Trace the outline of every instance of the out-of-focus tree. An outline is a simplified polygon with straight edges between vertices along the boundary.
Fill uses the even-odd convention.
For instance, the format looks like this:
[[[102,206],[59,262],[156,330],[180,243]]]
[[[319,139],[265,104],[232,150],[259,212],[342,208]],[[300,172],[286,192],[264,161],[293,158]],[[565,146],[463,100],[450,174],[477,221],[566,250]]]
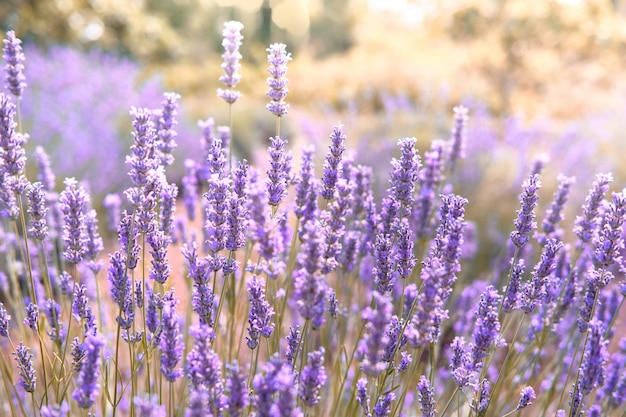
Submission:
[[[623,30],[624,19],[616,13],[617,2],[608,0],[551,0],[538,2],[522,0],[507,0],[475,1],[471,0],[460,3],[447,22],[448,34],[454,41],[466,45],[472,67],[467,71],[479,71],[487,83],[492,85],[493,96],[491,102],[494,109],[501,114],[511,114],[520,104],[525,107],[531,102],[542,114],[543,101],[547,95],[561,90],[566,94],[575,94],[578,87],[581,95],[587,85],[606,89],[612,82],[612,74],[623,69],[626,44],[626,34]],[[572,110],[566,104],[563,108],[564,115]]]

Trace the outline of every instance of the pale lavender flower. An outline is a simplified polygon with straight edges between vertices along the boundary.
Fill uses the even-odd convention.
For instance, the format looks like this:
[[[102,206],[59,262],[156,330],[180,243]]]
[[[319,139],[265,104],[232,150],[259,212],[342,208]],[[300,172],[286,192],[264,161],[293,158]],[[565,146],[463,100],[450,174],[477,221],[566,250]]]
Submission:
[[[398,144],[401,150],[401,159],[392,159],[391,164],[393,169],[390,180],[391,188],[394,198],[403,204],[401,205],[410,211],[404,213],[404,216],[411,213],[413,202],[413,196],[415,189],[415,184],[419,178],[419,172],[421,165],[420,158],[416,151],[415,146],[417,140],[414,138],[404,138],[399,140]]]
[[[64,259],[72,264],[76,264],[80,263],[87,252],[88,239],[85,221],[85,209],[89,202],[89,198],[83,187],[79,187],[78,184],[74,178],[67,178],[64,182],[66,187],[60,197],[61,208],[64,214],[63,239],[65,246],[63,254]]]
[[[600,206],[609,187],[609,183],[613,181],[612,174],[597,174],[595,180],[582,208],[583,214],[576,217],[575,221],[574,232],[580,240],[580,245],[591,240],[598,226],[599,221],[598,216]]]
[[[595,260],[604,270],[613,264],[622,265],[622,256],[619,254],[624,250],[623,225],[626,214],[626,195],[623,193],[612,193],[612,201],[608,206],[604,216],[604,220],[601,228],[593,239]]]
[[[188,405],[185,411],[185,417],[205,417],[211,413],[209,409],[208,402],[208,391],[203,385],[199,388],[190,390],[189,400]]]
[[[505,296],[502,307],[505,312],[509,312],[513,310],[518,307],[520,286],[525,267],[523,259],[519,259],[512,269],[511,276],[507,287]],[[511,262],[514,260],[512,258]]]
[[[417,262],[414,255],[413,250],[414,243],[413,242],[413,235],[406,220],[404,218],[398,226],[397,235],[397,250],[395,254],[395,259],[397,271],[403,279],[407,278],[411,273]]]
[[[42,406],[41,413],[42,417],[66,417],[68,414],[70,409],[69,405],[66,401],[62,401],[64,402],[60,405],[57,404],[48,406]]]
[[[243,37],[240,32],[243,28],[243,24],[237,21],[229,21],[224,23],[224,28],[222,34],[223,38],[222,45],[225,51],[222,55],[223,62],[221,66],[225,74],[220,77],[220,81],[226,86],[226,89],[217,89],[217,95],[231,105],[241,97],[241,93],[234,89],[241,79],[241,76],[238,71],[241,67],[240,61],[242,57],[239,51]]]
[[[268,198],[270,206],[278,206],[285,197],[286,195],[287,181],[289,174],[286,169],[286,156],[285,149],[286,141],[277,136],[270,138],[271,145],[268,150],[270,161],[270,168],[266,171],[267,175],[267,182],[266,180]]]
[[[557,178],[559,185],[557,190],[554,194],[554,197],[550,207],[547,211],[541,226],[542,230],[542,233],[536,233],[536,236],[540,244],[545,244],[548,239],[554,238],[559,240],[562,238],[563,232],[558,224],[562,221],[564,217],[562,213],[565,205],[568,199],[570,188],[575,182],[575,177],[567,177],[560,173]]]
[[[43,310],[47,318],[50,329],[47,333],[53,341],[60,345],[65,338],[65,331],[62,324],[60,320],[60,314],[61,310],[59,305],[56,301],[52,299],[47,299],[43,307]]]
[[[320,391],[325,384],[327,378],[324,366],[324,359],[325,349],[322,347],[315,351],[308,353],[308,363],[303,369],[300,377],[299,392],[299,398],[308,406],[315,406],[321,400]]]
[[[360,369],[367,375],[375,377],[385,370],[387,364],[384,360],[385,350],[389,343],[389,338],[385,330],[389,324],[393,307],[388,296],[374,292],[374,307],[367,307],[361,317],[366,321],[364,337],[359,342],[357,353],[357,357],[360,361]]]
[[[180,323],[175,311],[179,300],[174,297],[173,289],[165,295],[162,317],[162,336],[160,340],[161,358],[161,371],[166,380],[174,383],[182,374],[182,370],[176,366],[182,357],[184,346],[182,342],[182,336],[180,332]]]
[[[261,335],[267,338],[270,337],[274,329],[274,324],[270,322],[275,313],[274,310],[265,299],[265,285],[264,281],[258,279],[254,274],[247,284],[248,290],[248,300],[250,304],[250,308],[248,318],[248,329],[247,344],[250,349],[255,349],[259,343],[259,339]]]
[[[289,106],[284,100],[288,92],[287,84],[289,80],[286,78],[287,68],[287,64],[291,59],[291,54],[286,52],[286,45],[278,43],[273,43],[267,49],[269,66],[268,70],[270,77],[267,78],[267,83],[269,87],[267,94],[271,101],[265,106],[269,111],[278,117],[286,116]]]
[[[21,340],[20,343],[13,354],[17,363],[18,368],[20,375],[20,384],[25,391],[32,393],[36,390],[36,373],[33,364],[33,356],[30,349],[24,345]]]
[[[107,230],[111,232],[115,232],[120,224],[121,218],[121,212],[120,210],[122,202],[119,194],[107,194],[103,201],[103,205],[107,211]]]
[[[453,379],[459,388],[462,388],[468,385],[470,381],[470,377],[472,373],[472,360],[470,352],[467,350],[465,340],[463,337],[455,337],[450,347],[452,354],[449,365]]]
[[[296,181],[296,195],[295,202],[296,206],[294,210],[295,215],[300,219],[301,223],[305,223],[306,221],[314,216],[317,209],[317,195],[315,189],[316,182],[314,174],[314,163],[313,158],[315,149],[312,145],[308,145],[303,148],[301,168],[299,175]]]
[[[528,387],[523,388],[521,392],[521,396],[517,408],[516,406],[516,410],[520,410],[532,404],[532,402],[536,397],[536,395],[534,389],[530,386],[526,386]]]
[[[166,409],[164,405],[158,405],[156,397],[152,398],[147,398],[135,397],[134,400],[135,408],[137,417],[167,417]]]
[[[83,362],[86,355],[86,348],[84,344],[79,342],[79,338],[75,337],[72,341],[70,348],[71,349],[72,363],[71,361],[73,371],[76,373],[79,373],[82,367]]]
[[[174,227],[173,221],[176,208],[176,198],[178,194],[178,188],[176,184],[173,183],[168,185],[164,185],[161,191],[161,202],[159,219],[160,223],[160,230],[170,237],[173,235]]]
[[[86,336],[85,345],[86,351],[85,355],[72,397],[78,404],[79,408],[87,409],[93,406],[98,395],[101,360],[101,351],[105,344],[104,339],[100,334]]]
[[[539,262],[535,267],[532,273],[531,280],[523,285],[520,300],[521,308],[526,314],[530,314],[538,307],[540,302],[546,295],[546,286],[548,282],[548,278],[554,271],[556,264],[556,256],[559,250],[563,247],[563,243],[554,239],[550,239],[546,243]]]
[[[420,188],[418,198],[414,206],[413,217],[417,225],[416,236],[421,238],[430,234],[431,230],[432,213],[436,196],[436,190],[443,178],[442,169],[443,171],[443,162],[445,143],[439,140],[434,140],[431,145],[431,150],[424,153],[423,168],[419,171],[418,181]]]
[[[433,388],[431,386],[429,381],[426,377],[422,375],[417,385],[417,390],[419,395],[420,407],[423,417],[435,417],[436,413],[434,394]]]
[[[324,164],[324,171],[321,186],[320,194],[324,199],[329,200],[333,199],[335,196],[335,191],[338,180],[342,175],[343,172],[342,161],[343,154],[345,150],[345,143],[346,137],[343,131],[343,125],[339,124],[334,127],[331,136],[330,134],[331,143],[328,154],[326,156]]]
[[[231,251],[235,251],[245,246],[246,238],[245,232],[247,229],[249,221],[249,215],[246,204],[247,200],[247,196],[246,192],[248,169],[247,161],[243,160],[238,165],[234,172],[233,185],[233,189],[228,198],[228,214],[227,218],[228,232],[225,244],[225,248]]]
[[[457,161],[465,157],[465,148],[467,136],[468,109],[462,105],[453,108],[454,116],[454,126],[451,132],[450,145],[450,150],[448,158],[449,160],[449,170],[454,171]]]
[[[46,222],[46,215],[48,211],[46,206],[45,195],[42,183],[37,182],[27,189],[29,202],[28,212],[30,216],[31,222],[30,221],[31,226],[29,229],[30,235],[37,240],[42,241],[48,237],[48,228]]]
[[[225,395],[227,399],[226,411],[230,417],[238,417],[242,415],[245,407],[247,407],[249,403],[249,398],[247,382],[247,376],[241,370],[236,360],[232,364],[228,364],[225,366],[226,370]]]
[[[127,265],[128,269],[133,269],[137,267],[141,247],[138,243],[137,239],[138,235],[138,231],[136,227],[132,227],[132,216],[125,211],[124,210],[118,228],[118,236],[120,251],[124,254]],[[126,259],[127,255],[129,259]]]
[[[521,248],[528,242],[530,232],[536,227],[534,211],[538,198],[537,192],[541,187],[541,183],[538,175],[531,175],[528,180],[522,184],[523,191],[520,197],[521,208],[517,211],[518,217],[514,222],[516,230],[512,232],[510,237],[512,242],[517,248]]]
[[[156,138],[156,133],[152,119],[152,113],[149,109],[132,107],[130,113],[133,118],[133,126],[135,130],[132,134],[134,143],[131,147],[131,155],[126,157],[126,163],[130,165],[129,176],[136,187],[144,187],[148,185],[150,172],[157,167],[157,163],[155,156],[154,142]]]
[[[199,197],[198,189],[197,166],[196,162],[191,159],[186,159],[184,162],[185,170],[185,174],[182,179],[183,189],[183,202],[185,206],[188,220],[193,221],[195,220]]]
[[[401,357],[399,363],[397,367],[397,373],[399,374],[405,372],[409,367],[413,359],[412,355],[405,351],[401,351]]]
[[[38,171],[37,176],[38,181],[42,184],[45,191],[50,192],[54,191],[55,185],[55,175],[51,168],[49,157],[43,147],[37,146],[34,152],[36,166]]]
[[[375,265],[372,272],[377,291],[384,293],[388,293],[392,291],[395,282],[393,269],[392,240],[390,235],[379,235],[376,236],[376,242],[374,248],[374,253]]]
[[[178,102],[180,95],[172,92],[164,93],[164,100],[161,102],[162,108],[156,124],[156,135],[155,145],[158,152],[158,158],[161,165],[166,166],[172,165],[174,158],[171,153],[177,146],[176,140],[177,133],[174,129],[177,124],[177,112]]]
[[[15,32],[12,30],[7,32],[7,38],[3,40],[4,44],[3,53],[3,59],[5,62],[5,87],[15,96],[19,98],[22,94],[24,89],[27,85],[25,81],[25,77],[23,73],[25,57],[22,51],[21,40],[15,36]]]
[[[602,414],[602,407],[598,404],[593,404],[589,409],[587,413],[587,417],[600,417]]]
[[[478,415],[482,415],[486,410],[489,405],[490,401],[490,384],[487,379],[483,379],[480,383],[476,385],[475,390],[477,394],[476,399],[476,406],[475,410],[477,411]]]

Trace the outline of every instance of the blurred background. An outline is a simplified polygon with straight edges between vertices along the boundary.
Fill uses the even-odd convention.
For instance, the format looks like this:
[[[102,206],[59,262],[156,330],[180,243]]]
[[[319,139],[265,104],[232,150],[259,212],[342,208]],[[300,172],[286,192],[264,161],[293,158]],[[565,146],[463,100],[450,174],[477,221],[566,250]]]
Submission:
[[[176,163],[169,175],[181,177],[184,157],[198,158],[200,135],[196,122],[213,116],[217,124],[227,124],[227,105],[215,95],[220,84],[223,22],[234,19],[243,22],[242,98],[234,106],[234,133],[236,153],[263,165],[267,143],[274,130],[274,117],[265,110],[266,47],[273,42],[285,42],[293,57],[288,71],[290,112],[283,120],[283,130],[297,158],[304,142],[314,143],[323,157],[333,124],[344,122],[354,159],[388,172],[388,162],[397,152],[396,142],[399,137],[416,136],[422,153],[434,138],[448,139],[453,122],[452,108],[461,103],[468,107],[470,116],[466,162],[457,174],[455,191],[470,198],[477,216],[487,216],[481,207],[489,207],[489,222],[510,222],[516,207],[497,204],[504,198],[514,204],[522,181],[536,162],[545,165],[543,203],[547,208],[558,172],[579,177],[573,209],[579,208],[596,172],[615,172],[617,190],[622,188],[626,174],[624,132],[626,128],[626,0],[267,0],[3,0],[0,4],[0,30],[14,29],[25,45],[27,87],[22,103],[25,127],[31,135],[30,147],[42,143],[51,155],[56,173],[86,179],[97,199],[127,182],[123,161],[131,142],[129,106],[159,108],[164,90],[182,94]],[[387,176],[376,176],[380,190],[387,185]]]

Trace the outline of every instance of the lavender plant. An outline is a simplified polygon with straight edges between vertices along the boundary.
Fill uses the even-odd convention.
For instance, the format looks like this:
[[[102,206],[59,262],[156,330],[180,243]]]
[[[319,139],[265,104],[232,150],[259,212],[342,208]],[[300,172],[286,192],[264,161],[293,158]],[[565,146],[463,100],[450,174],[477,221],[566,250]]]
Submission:
[[[106,273],[99,273],[104,244],[98,233],[98,217],[90,205],[89,186],[69,178],[61,195],[55,194],[53,169],[42,147],[36,151],[37,182],[29,183],[23,146],[26,136],[15,116],[16,108],[9,94],[0,94],[0,167],[2,215],[0,250],[0,271],[8,283],[0,286],[0,417],[85,415],[120,416],[392,416],[411,415],[435,416],[584,415],[623,416],[626,397],[626,339],[617,340],[623,329],[625,289],[624,246],[625,192],[617,190],[606,199],[612,175],[598,174],[576,219],[568,219],[568,198],[576,186],[571,176],[557,176],[558,188],[538,231],[535,211],[542,205],[540,167],[524,181],[508,245],[504,244],[493,269],[476,277],[468,244],[473,242],[471,219],[472,195],[465,196],[448,182],[463,175],[468,108],[456,107],[450,140],[433,142],[420,159],[416,138],[401,138],[388,170],[362,166],[347,153],[347,127],[332,127],[330,148],[321,173],[315,170],[315,149],[307,146],[294,176],[287,142],[278,129],[268,151],[269,168],[264,172],[226,152],[232,129],[215,129],[211,118],[201,124],[206,160],[186,159],[181,195],[168,178],[168,168],[176,166],[176,93],[167,93],[160,111],[132,107],[133,144],[126,160],[132,185],[122,193],[106,197],[108,229],[118,231],[118,241],[106,245],[109,251]],[[291,58],[283,44],[270,45],[270,110],[279,120],[287,113],[286,64]],[[230,104],[241,97],[236,91],[241,23],[228,22],[225,31],[224,99]],[[14,50],[19,41],[11,32],[6,43],[7,88],[12,95],[28,96],[18,71],[24,58]],[[381,199],[375,191],[375,181],[387,185]],[[175,215],[177,204],[184,206],[186,215]],[[200,206],[205,218],[195,218]]]

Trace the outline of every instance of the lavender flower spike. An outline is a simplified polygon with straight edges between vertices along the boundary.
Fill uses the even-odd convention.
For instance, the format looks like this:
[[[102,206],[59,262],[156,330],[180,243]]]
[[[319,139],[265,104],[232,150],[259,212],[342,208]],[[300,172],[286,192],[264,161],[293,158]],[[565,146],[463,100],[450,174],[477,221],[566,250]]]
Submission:
[[[180,95],[176,93],[170,92],[164,94],[164,99],[162,105],[161,113],[157,121],[157,138],[155,144],[159,154],[159,158],[161,165],[166,166],[172,165],[174,158],[170,152],[178,146],[175,140],[177,133],[174,129],[177,123],[177,112],[178,102]]]
[[[465,157],[465,145],[467,133],[468,109],[462,105],[453,108],[454,116],[454,126],[451,133],[451,140],[449,157],[450,169],[454,170],[457,160]]]
[[[374,408],[373,417],[387,417],[391,412],[391,403],[395,400],[396,396],[394,392],[389,393],[381,396],[377,402]]]
[[[472,359],[474,368],[479,369],[483,361],[488,354],[493,342],[496,342],[500,331],[500,323],[498,317],[498,307],[501,297],[493,286],[488,286],[482,294],[480,300],[473,335],[474,339],[474,343],[472,347]]]
[[[227,88],[217,90],[217,95],[228,103],[233,104],[241,97],[241,93],[234,89],[241,79],[241,75],[238,72],[241,66],[239,63],[242,57],[239,51],[243,37],[240,32],[243,28],[243,24],[237,21],[224,22],[224,29],[222,33],[223,37],[222,45],[226,51],[222,55],[223,62],[221,66],[225,74],[219,79]]]
[[[422,375],[417,385],[417,389],[419,394],[420,401],[422,414],[423,417],[435,417],[436,413],[435,404],[434,393],[429,381],[426,377]]]
[[[105,343],[104,339],[100,334],[88,335],[85,341],[86,351],[86,355],[83,361],[74,392],[72,397],[78,404],[79,408],[87,409],[93,406],[98,395],[101,357],[101,351]]]
[[[285,150],[286,141],[277,136],[270,138],[271,145],[268,149],[270,160],[270,167],[267,171],[267,191],[269,199],[269,204],[272,206],[278,206],[282,200],[286,197],[286,192],[288,175],[287,168],[287,156]]]
[[[18,98],[22,95],[24,89],[27,85],[23,74],[25,57],[22,51],[21,40],[15,36],[15,32],[11,30],[12,31],[7,32],[7,39],[4,39],[3,58],[6,64],[5,67],[5,86],[12,94]]]
[[[46,222],[46,215],[48,210],[45,204],[45,193],[41,182],[35,182],[28,190],[29,207],[28,210],[31,220],[31,226],[28,231],[33,238],[40,241],[44,240],[48,235],[48,228]]]
[[[267,94],[271,101],[265,106],[269,111],[278,117],[281,117],[287,114],[289,106],[284,100],[288,92],[287,84],[289,80],[286,78],[287,68],[287,64],[291,59],[291,54],[286,52],[286,45],[277,43],[271,45],[267,48],[269,66],[268,71],[270,75],[267,79],[267,83],[269,87]]]
[[[324,172],[322,180],[322,188],[320,193],[323,198],[327,200],[330,200],[334,198],[337,181],[341,177],[343,172],[342,161],[343,154],[345,150],[345,143],[346,137],[343,131],[343,125],[339,124],[334,127],[332,134],[330,135],[331,143],[329,150],[324,163]]]
[[[304,403],[309,406],[315,406],[321,398],[320,395],[320,391],[327,379],[324,367],[324,355],[325,351],[323,347],[319,348],[321,349],[308,353],[308,363],[304,368],[300,377],[299,396]]]
[[[8,337],[9,331],[9,325],[11,318],[11,317],[7,312],[2,302],[0,302],[0,336],[7,337]]]
[[[385,350],[389,343],[389,338],[386,332],[386,329],[391,319],[392,307],[390,298],[377,292],[374,292],[375,308],[368,307],[363,313],[363,319],[367,322],[365,326],[365,334],[358,345],[357,356],[361,362],[360,367],[365,374],[371,376],[377,376],[386,369],[387,364],[384,360]]]
[[[249,325],[248,330],[247,344],[250,349],[255,349],[258,345],[259,335],[269,338],[274,329],[274,324],[270,322],[275,311],[265,299],[264,282],[260,280],[255,275],[247,282],[249,296],[250,308],[248,321]]]
[[[597,174],[595,180],[582,208],[583,213],[582,216],[577,216],[575,220],[574,233],[579,237],[581,244],[588,242],[592,238],[598,223],[598,215],[600,206],[604,198],[604,194],[608,191],[609,183],[613,181],[612,174]]]
[[[161,371],[166,380],[173,382],[177,380],[182,374],[182,370],[176,366],[181,359],[183,354],[182,336],[180,333],[180,324],[175,311],[178,300],[174,297],[173,290],[165,295],[165,299],[162,316],[162,336],[160,342],[160,348],[162,352],[161,361]]]
[[[69,263],[74,264],[80,263],[87,252],[88,237],[85,222],[85,209],[89,201],[89,197],[83,188],[78,186],[77,181],[73,178],[67,178],[64,182],[66,186],[65,190],[61,194],[60,199],[61,209],[64,215],[65,223],[63,227],[63,239],[65,246],[63,256]]]
[[[541,186],[538,175],[531,175],[528,180],[522,184],[523,191],[520,197],[521,208],[517,211],[518,217],[514,222],[516,230],[511,233],[511,241],[517,248],[521,248],[528,242],[530,233],[536,226],[534,219],[534,209],[537,203],[538,197],[537,192]]]
[[[36,381],[35,370],[33,366],[33,356],[29,348],[24,346],[23,342],[20,341],[20,343],[13,354],[17,363],[20,374],[20,384],[26,392],[34,393],[36,386]]]
[[[534,389],[530,386],[526,386],[528,387],[523,388],[521,392],[521,397],[517,407],[516,410],[519,410],[524,408],[532,404],[532,400],[536,399],[536,395]]]

